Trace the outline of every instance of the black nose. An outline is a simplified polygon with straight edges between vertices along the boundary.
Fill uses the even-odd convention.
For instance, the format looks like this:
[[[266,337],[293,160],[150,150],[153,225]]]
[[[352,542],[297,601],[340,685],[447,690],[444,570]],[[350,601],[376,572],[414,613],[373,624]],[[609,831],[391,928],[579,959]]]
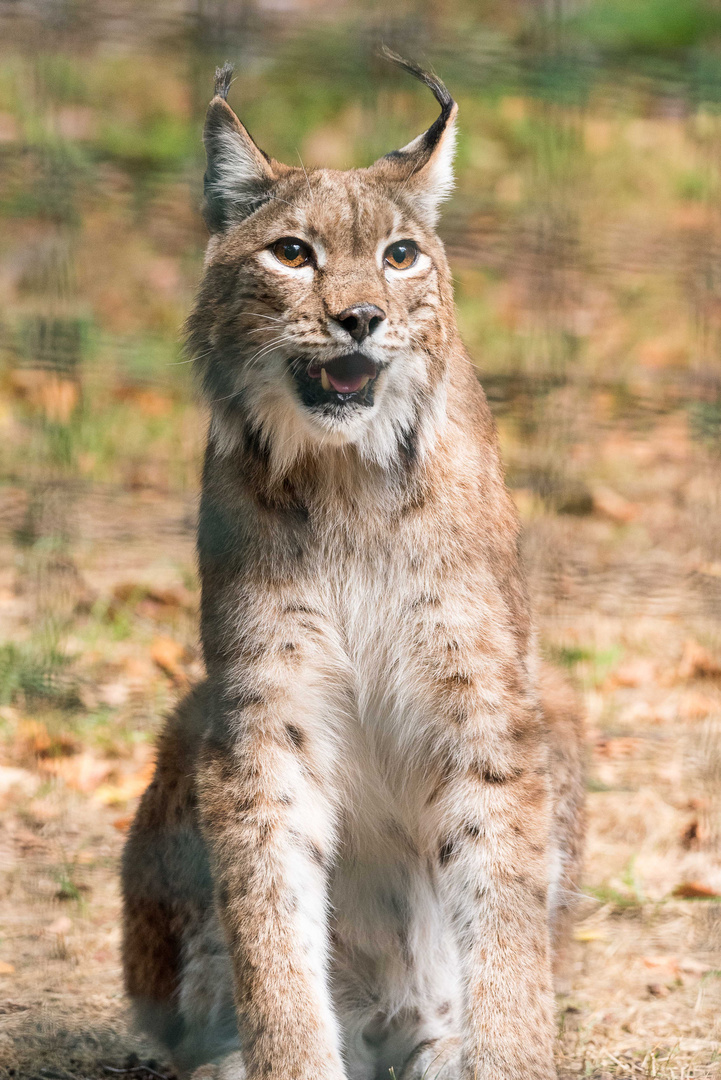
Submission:
[[[356,304],[345,309],[334,318],[344,327],[356,341],[360,343],[375,330],[386,317],[386,313],[377,306],[370,304]]]

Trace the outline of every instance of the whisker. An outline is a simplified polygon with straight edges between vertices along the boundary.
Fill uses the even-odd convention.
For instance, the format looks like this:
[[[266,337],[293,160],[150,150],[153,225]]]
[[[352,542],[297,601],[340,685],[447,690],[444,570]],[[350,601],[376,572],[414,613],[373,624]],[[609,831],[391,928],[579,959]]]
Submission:
[[[304,173],[309,193],[312,201],[314,197],[310,186],[308,174],[306,170],[299,151],[296,146],[296,152],[298,156],[301,166]]]
[[[191,362],[202,359],[207,356],[211,354],[214,350],[212,348],[202,353],[194,355],[191,357],[190,361],[174,362],[170,363],[180,363]]]
[[[291,201],[283,199],[276,195],[271,194],[268,196],[276,201],[279,201],[288,205],[291,206],[294,204]]]
[[[280,344],[282,339],[265,343],[250,357],[244,361],[246,367],[250,365],[259,357],[275,348]]]
[[[284,335],[281,336],[268,343],[266,343],[251,357],[245,361],[245,365],[246,369],[251,368],[262,357],[275,349],[278,345],[282,343],[284,339]]]
[[[230,394],[219,398],[211,399],[209,403],[210,405],[222,402],[237,397],[241,396],[242,392],[240,389],[234,391]]]
[[[267,199],[272,199],[286,204],[292,206],[293,204],[289,201],[271,193],[267,192],[262,196],[242,196],[240,193],[232,192],[229,197],[237,204],[251,204],[256,203],[259,209]],[[207,197],[217,200],[228,200],[228,195],[224,192],[214,193],[210,192]]]

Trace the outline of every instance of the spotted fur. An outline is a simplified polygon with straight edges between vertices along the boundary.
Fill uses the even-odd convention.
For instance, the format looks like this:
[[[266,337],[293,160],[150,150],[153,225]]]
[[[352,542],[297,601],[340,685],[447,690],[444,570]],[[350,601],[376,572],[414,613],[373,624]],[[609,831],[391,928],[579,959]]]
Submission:
[[[211,413],[198,538],[206,679],[170,720],[161,738],[156,776],[142,801],[124,856],[125,977],[142,1024],[165,1042],[181,1070],[229,1080],[275,1076],[285,1080],[379,1080],[392,1070],[404,1080],[547,1080],[554,1076],[551,938],[560,959],[569,924],[582,839],[580,727],[573,700],[536,670],[528,597],[518,553],[519,524],[504,482],[489,408],[456,330],[449,268],[434,227],[440,199],[449,191],[455,105],[438,78],[405,65],[434,91],[443,111],[427,133],[369,168],[342,172],[281,166],[257,148],[226,102],[231,73],[221,70],[206,124],[206,218],[211,229],[204,277],[187,330]],[[287,237],[298,238],[312,255],[307,265],[289,267],[274,252]],[[385,257],[390,244],[414,240],[419,256],[407,270],[393,269]],[[351,393],[337,392],[326,377],[341,366],[365,374]],[[360,331],[359,304],[381,311],[371,332]]]

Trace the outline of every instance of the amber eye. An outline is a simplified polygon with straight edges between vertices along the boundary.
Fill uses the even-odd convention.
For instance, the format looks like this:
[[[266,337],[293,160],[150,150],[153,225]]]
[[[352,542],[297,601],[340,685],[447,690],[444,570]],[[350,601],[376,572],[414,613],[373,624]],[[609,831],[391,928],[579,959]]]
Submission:
[[[288,267],[299,268],[305,266],[310,261],[311,253],[310,249],[307,244],[297,238],[289,237],[284,237],[275,242],[271,248],[272,252],[279,261]]]
[[[384,256],[385,263],[395,269],[404,270],[413,266],[417,259],[418,255],[418,248],[414,241],[410,240],[403,240],[389,246],[386,250]]]

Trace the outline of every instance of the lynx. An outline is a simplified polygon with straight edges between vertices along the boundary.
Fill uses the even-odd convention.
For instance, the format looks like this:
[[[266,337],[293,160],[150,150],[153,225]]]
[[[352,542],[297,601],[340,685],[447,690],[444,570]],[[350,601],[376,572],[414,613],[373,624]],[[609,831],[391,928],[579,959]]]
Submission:
[[[537,665],[527,591],[519,556],[519,523],[504,482],[494,426],[482,389],[456,329],[450,271],[435,228],[440,201],[451,191],[456,104],[438,77],[394,58],[433,92],[442,112],[425,133],[367,168],[342,171],[288,167],[262,153],[226,102],[232,68],[219,69],[205,125],[205,216],[210,232],[204,275],[187,333],[211,412],[197,540],[202,586],[201,631],[207,678],[180,706],[161,734],[155,779],[144,795],[126,848],[123,868],[125,981],[141,1025],[166,1045],[180,1073],[234,1080],[381,1080],[515,1080],[548,1080],[555,1075],[552,966],[560,967],[577,885],[582,829],[580,722],[572,697]]]

